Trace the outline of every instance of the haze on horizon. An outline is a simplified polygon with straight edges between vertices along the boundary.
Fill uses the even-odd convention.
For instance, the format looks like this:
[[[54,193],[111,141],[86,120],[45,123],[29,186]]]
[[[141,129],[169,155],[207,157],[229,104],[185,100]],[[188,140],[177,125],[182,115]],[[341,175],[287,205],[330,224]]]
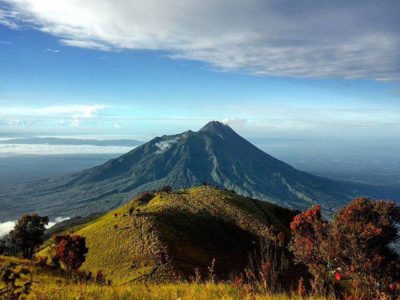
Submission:
[[[398,54],[400,47],[400,3],[396,1],[253,1],[245,3],[241,1],[162,1],[68,1],[0,0],[0,137],[33,136],[85,136],[101,138],[124,137],[147,140],[155,136],[197,129],[210,120],[223,121],[248,138],[310,139],[328,144],[337,138],[354,143],[365,141],[390,146],[400,138],[400,62]]]

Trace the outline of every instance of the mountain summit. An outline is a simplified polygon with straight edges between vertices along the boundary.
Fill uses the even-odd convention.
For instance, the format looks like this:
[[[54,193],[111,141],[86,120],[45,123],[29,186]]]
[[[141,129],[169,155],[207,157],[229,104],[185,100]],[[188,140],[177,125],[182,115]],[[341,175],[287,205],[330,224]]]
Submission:
[[[199,132],[203,132],[218,133],[226,133],[228,132],[237,134],[228,126],[218,121],[210,121],[210,122],[200,129]]]
[[[102,165],[60,178],[45,181],[13,193],[0,195],[5,207],[0,214],[0,219],[9,219],[9,214],[17,216],[24,212],[38,211],[51,216],[62,216],[85,215],[93,212],[109,210],[126,202],[145,190],[153,190],[168,185],[175,189],[185,188],[205,183],[232,190],[243,195],[279,204],[290,208],[303,209],[320,202],[326,210],[333,210],[355,196],[366,194],[373,196],[369,187],[348,184],[311,175],[296,169],[264,152],[240,136],[227,125],[212,120],[197,132],[188,131],[175,135],[157,137],[125,154]]]

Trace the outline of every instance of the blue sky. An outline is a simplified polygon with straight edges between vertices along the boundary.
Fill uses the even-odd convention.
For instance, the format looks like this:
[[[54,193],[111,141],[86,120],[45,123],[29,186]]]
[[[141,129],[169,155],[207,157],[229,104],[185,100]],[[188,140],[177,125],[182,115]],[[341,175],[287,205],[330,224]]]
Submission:
[[[399,22],[400,4],[396,1],[367,1],[349,4],[344,2],[310,1],[301,6],[292,1],[248,1],[245,7],[241,1],[204,3],[202,7],[195,1],[187,1],[178,5],[168,1],[158,6],[155,2],[119,1],[44,1],[17,0],[13,1],[0,1],[0,136],[64,135],[108,137],[127,137],[147,139],[155,135],[175,133],[189,129],[196,130],[210,120],[221,120],[248,137],[327,137],[344,136],[350,138],[400,138],[400,99]]]

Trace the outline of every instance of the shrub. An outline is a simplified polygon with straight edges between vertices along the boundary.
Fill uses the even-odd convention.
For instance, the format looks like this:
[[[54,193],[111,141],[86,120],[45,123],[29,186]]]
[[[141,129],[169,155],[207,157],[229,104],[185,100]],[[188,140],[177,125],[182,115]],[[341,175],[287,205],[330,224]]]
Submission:
[[[354,286],[370,294],[374,292],[374,289],[378,286],[382,289],[400,280],[400,273],[399,266],[400,262],[399,255],[389,246],[397,240],[397,229],[396,224],[400,222],[400,208],[396,206],[394,202],[386,201],[374,201],[368,198],[359,198],[354,200],[337,213],[332,223],[332,229],[333,243],[332,248],[335,252],[336,265],[340,270],[340,274],[351,278]]]
[[[306,265],[314,277],[315,289],[324,292],[334,292],[338,297],[343,286],[340,282],[352,283],[353,292],[362,294],[367,297],[371,298],[384,291],[400,280],[400,257],[389,245],[397,240],[397,229],[396,224],[400,222],[400,208],[396,206],[394,202],[386,201],[374,201],[368,198],[357,198],[337,212],[332,222],[328,222],[322,218],[319,205],[314,207],[296,216],[291,224],[293,236],[291,248],[298,261]]]
[[[168,193],[172,192],[172,187],[167,185],[165,186],[163,186],[161,190],[161,192],[165,192]]]
[[[55,247],[56,257],[63,266],[68,273],[74,272],[78,270],[85,260],[85,257],[89,249],[86,246],[86,238],[78,235],[54,235],[53,239],[55,243]]]
[[[12,299],[10,300],[19,299],[23,295],[27,295],[30,293],[32,284],[32,276],[29,270],[26,267],[20,268],[16,265],[18,264],[10,263],[0,268],[0,281],[3,285],[0,289],[0,299]],[[29,275],[31,276],[28,278],[23,278]]]
[[[139,197],[138,195],[138,202],[142,204],[146,204],[153,199],[155,195],[154,194],[154,193],[146,191],[147,192],[143,192]]]
[[[34,249],[42,243],[42,237],[46,228],[44,227],[48,224],[49,220],[47,216],[42,217],[37,214],[24,214],[21,218],[16,224],[13,231],[11,233],[12,238],[15,240],[16,247],[21,250],[24,258],[32,258],[34,253]]]
[[[308,268],[314,279],[313,285],[313,289],[324,294],[328,293],[332,288],[333,280],[329,277],[330,245],[330,224],[322,218],[320,206],[317,205],[295,216],[290,226],[293,234],[293,239],[290,245],[290,247],[298,262],[305,264]]]
[[[130,207],[129,210],[129,216],[132,216],[133,212],[134,212],[134,208],[132,207]]]

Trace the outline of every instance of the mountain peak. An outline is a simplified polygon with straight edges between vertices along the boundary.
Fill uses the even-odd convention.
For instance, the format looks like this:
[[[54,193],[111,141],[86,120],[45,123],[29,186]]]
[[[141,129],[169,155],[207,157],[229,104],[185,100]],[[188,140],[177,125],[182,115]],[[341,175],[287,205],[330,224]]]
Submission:
[[[233,131],[229,126],[218,121],[209,121],[205,126],[200,129],[200,132],[221,133],[228,132],[233,132]]]

